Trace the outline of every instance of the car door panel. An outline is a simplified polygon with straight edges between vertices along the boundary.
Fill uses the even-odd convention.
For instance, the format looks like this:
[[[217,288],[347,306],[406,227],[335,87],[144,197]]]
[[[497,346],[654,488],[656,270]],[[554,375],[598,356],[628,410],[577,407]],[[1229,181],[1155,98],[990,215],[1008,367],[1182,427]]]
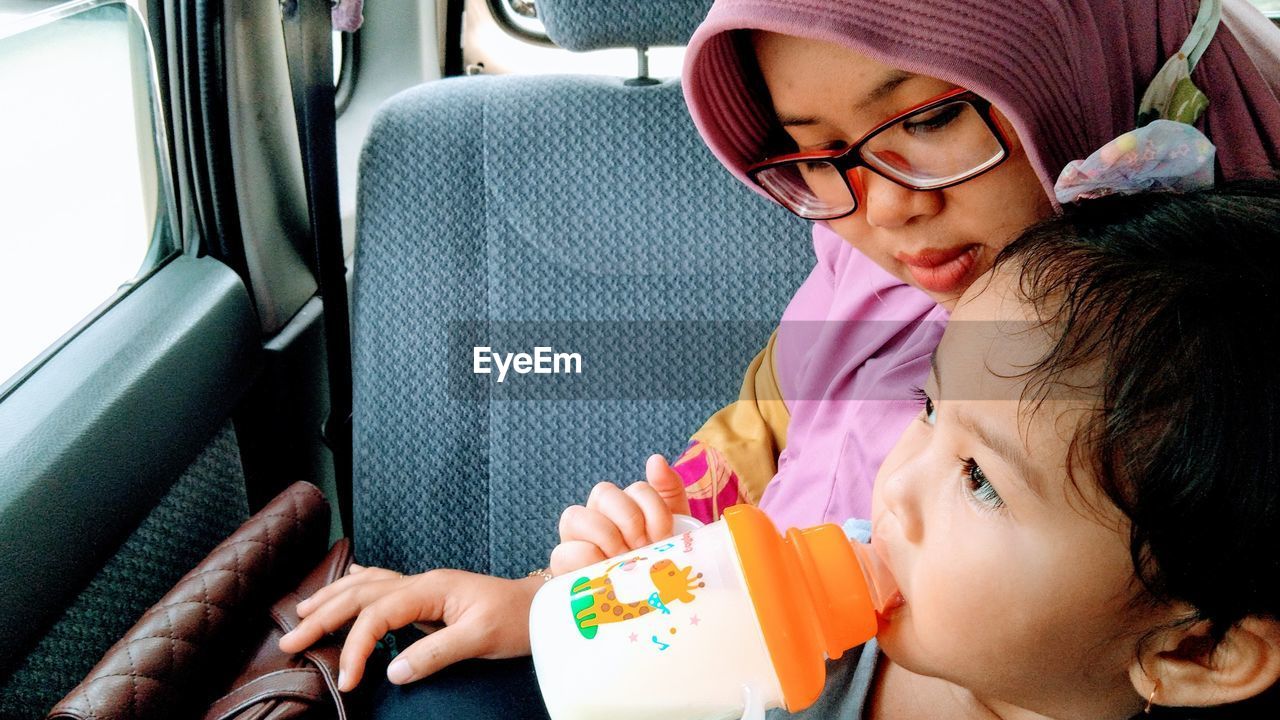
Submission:
[[[224,423],[256,372],[260,350],[256,318],[240,277],[214,259],[178,256],[119,300],[0,402],[0,547],[0,671],[2,675],[15,662],[135,528]]]

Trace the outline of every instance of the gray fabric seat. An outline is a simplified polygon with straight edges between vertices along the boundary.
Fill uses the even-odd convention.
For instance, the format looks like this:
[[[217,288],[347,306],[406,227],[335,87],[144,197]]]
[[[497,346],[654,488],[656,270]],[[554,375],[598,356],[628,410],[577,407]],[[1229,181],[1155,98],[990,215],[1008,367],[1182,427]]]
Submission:
[[[413,572],[442,565],[515,576],[545,564],[562,507],[583,500],[594,482],[642,480],[644,457],[655,451],[675,457],[707,416],[735,398],[743,371],[775,325],[788,299],[813,264],[808,225],[755,195],[729,175],[702,144],[686,111],[677,81],[634,87],[611,77],[504,77],[451,78],[406,91],[382,108],[363,152],[360,176],[354,322],[355,521],[358,558],[365,562]],[[642,44],[636,26],[656,38],[687,37],[710,2],[608,3],[617,9],[601,14],[599,3],[541,1],[549,29],[598,44],[617,38]],[[471,372],[474,346],[531,350],[535,343],[582,354],[582,375],[511,377],[504,383]],[[644,22],[628,23],[627,13],[644,13]]]

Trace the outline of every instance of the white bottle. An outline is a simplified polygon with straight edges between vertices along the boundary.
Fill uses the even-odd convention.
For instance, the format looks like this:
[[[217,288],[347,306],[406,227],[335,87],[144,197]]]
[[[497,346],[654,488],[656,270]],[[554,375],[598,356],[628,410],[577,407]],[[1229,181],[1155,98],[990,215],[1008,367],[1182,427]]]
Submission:
[[[825,683],[825,661],[869,640],[877,629],[877,612],[896,595],[896,587],[868,547],[849,541],[837,525],[825,525],[780,536],[763,513],[751,506],[734,506],[717,523],[682,532],[673,538],[550,580],[535,596],[530,615],[531,645],[539,682],[551,720],[598,720],[762,718],[766,708],[783,707],[795,712],[813,703]]]

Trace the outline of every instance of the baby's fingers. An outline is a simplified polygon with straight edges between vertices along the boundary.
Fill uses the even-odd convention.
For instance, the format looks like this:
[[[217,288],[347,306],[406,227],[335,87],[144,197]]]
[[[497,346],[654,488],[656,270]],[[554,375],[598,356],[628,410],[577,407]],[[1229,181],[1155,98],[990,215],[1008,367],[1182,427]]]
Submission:
[[[646,480],[663,500],[668,509],[673,513],[686,515],[690,514],[690,506],[683,480],[671,467],[664,457],[658,453],[649,457],[646,463]]]
[[[625,542],[626,547],[612,554],[642,547],[650,543],[645,514],[635,498],[611,483],[599,483],[593,488],[586,507],[599,513],[615,526]]]
[[[553,575],[558,575],[580,569],[606,559],[606,555],[594,544],[586,541],[568,541],[560,544],[553,551],[550,558],[550,570]]]
[[[624,491],[637,505],[643,514],[648,544],[672,536],[673,518],[672,513],[658,493],[649,483],[642,481],[628,486]]]
[[[580,506],[571,506],[562,513],[559,528],[562,542],[581,540],[594,543],[607,557],[627,552],[630,548],[618,527],[614,522],[598,511]]]

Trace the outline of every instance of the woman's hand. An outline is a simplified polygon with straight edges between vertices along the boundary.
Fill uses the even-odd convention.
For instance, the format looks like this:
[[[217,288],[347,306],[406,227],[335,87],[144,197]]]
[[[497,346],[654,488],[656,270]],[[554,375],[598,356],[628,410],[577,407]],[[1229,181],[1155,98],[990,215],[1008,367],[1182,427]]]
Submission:
[[[538,577],[515,580],[492,577],[458,570],[440,569],[409,577],[381,568],[363,568],[353,565],[351,573],[310,596],[296,607],[303,622],[279,641],[283,652],[295,653],[304,650],[324,635],[338,630],[354,619],[340,655],[338,689],[349,692],[360,683],[367,660],[379,640],[388,632],[416,622],[445,623],[443,627],[403,650],[387,669],[388,680],[399,685],[423,678],[459,660],[471,658],[499,659],[530,654],[528,618],[533,596],[544,581]]]
[[[553,574],[559,575],[661,540],[672,535],[672,514],[689,514],[689,504],[682,479],[671,468],[662,455],[652,455],[646,463],[646,480],[621,489],[611,483],[599,483],[590,494],[586,506],[574,505],[563,511],[559,526],[561,543],[552,551],[550,569]]]

